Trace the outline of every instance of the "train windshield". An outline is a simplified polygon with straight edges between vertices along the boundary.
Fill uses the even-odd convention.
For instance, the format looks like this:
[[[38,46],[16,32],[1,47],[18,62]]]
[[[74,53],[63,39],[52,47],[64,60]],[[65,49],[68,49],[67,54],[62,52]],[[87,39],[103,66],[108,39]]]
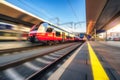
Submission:
[[[42,27],[43,25],[46,29],[48,27],[48,23],[42,23]]]
[[[45,27],[44,28],[46,32],[48,25],[48,23],[43,23],[42,22],[41,27]]]
[[[38,30],[39,26],[40,25],[35,25],[31,31],[35,31]]]

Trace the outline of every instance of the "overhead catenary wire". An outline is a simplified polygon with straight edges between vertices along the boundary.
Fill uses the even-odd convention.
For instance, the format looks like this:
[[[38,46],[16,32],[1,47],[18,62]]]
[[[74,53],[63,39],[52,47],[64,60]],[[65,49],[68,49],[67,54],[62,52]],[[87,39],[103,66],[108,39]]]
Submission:
[[[25,7],[27,7],[32,10],[37,11],[35,12],[42,12],[42,13],[50,22],[52,21],[50,21],[51,17],[54,17],[50,15],[52,14],[49,13],[48,15],[47,12],[45,10],[41,9],[41,11],[38,10],[27,3],[24,2],[20,0],[16,0],[23,4],[27,6]],[[58,25],[59,24],[58,20],[56,24]],[[39,13],[37,13],[37,14],[38,14]],[[58,18],[58,17],[57,16],[57,18]]]
[[[44,14],[44,11],[42,8],[43,11],[41,11],[35,8],[29,4],[21,0],[16,0],[18,1],[25,6],[33,11],[36,11],[38,15],[38,12],[42,12],[43,15],[49,20],[51,19],[48,15]],[[70,8],[71,8],[71,10],[75,18],[79,21],[79,19],[72,5],[70,0],[67,0],[68,3]],[[59,24],[58,20],[57,23],[58,24]],[[50,21],[50,22],[51,22],[52,21]]]
[[[70,0],[67,0],[68,3],[73,13],[73,14],[78,21],[79,21],[79,19],[71,3]]]
[[[43,14],[43,11],[40,11],[35,8],[34,8],[25,2],[24,2],[21,0],[16,0],[25,6],[33,11],[40,12],[41,13],[42,12],[42,13],[45,17],[49,19],[50,17],[44,13]],[[38,14],[38,13],[37,12],[37,14]]]

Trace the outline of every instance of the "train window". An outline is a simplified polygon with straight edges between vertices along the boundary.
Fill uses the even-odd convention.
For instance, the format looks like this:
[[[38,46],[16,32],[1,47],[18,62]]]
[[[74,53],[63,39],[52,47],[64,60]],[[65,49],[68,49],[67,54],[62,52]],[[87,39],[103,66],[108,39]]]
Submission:
[[[69,36],[66,36],[67,39],[69,39]]]
[[[40,25],[37,25],[31,30],[34,31],[38,30],[39,26]]]
[[[41,26],[38,31],[41,32],[45,32],[47,30],[48,24],[49,23],[45,23],[45,22],[40,25]]]
[[[56,36],[59,36],[57,37],[61,36],[60,32],[56,31]]]
[[[70,36],[66,36],[67,39],[72,39],[72,37]]]
[[[51,33],[53,30],[53,28],[47,28],[46,32],[47,32]]]
[[[35,25],[32,30],[33,31],[37,31],[41,25],[45,24],[43,23],[38,23],[40,24]]]
[[[46,29],[48,27],[48,23],[42,23],[42,24]]]

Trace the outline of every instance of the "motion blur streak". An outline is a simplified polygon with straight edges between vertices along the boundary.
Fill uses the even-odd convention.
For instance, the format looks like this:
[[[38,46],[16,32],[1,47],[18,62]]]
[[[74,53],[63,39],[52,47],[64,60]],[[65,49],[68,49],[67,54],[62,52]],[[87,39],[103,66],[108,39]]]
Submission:
[[[109,78],[106,73],[100,62],[95,54],[95,53],[92,48],[90,44],[87,42],[88,43],[88,47],[90,58],[91,65],[92,69],[93,75],[94,80],[109,80]]]

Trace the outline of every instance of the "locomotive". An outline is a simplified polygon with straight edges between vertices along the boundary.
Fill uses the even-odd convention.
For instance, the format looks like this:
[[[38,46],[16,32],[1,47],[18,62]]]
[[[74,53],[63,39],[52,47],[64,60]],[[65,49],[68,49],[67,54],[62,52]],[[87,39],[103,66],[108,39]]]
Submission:
[[[30,31],[28,36],[28,40],[33,43],[38,42],[44,43],[50,45],[57,43],[68,42],[74,41],[75,39],[75,35],[60,28],[56,26],[50,24],[46,22],[41,22],[43,23],[40,23],[36,25],[33,26]]]

